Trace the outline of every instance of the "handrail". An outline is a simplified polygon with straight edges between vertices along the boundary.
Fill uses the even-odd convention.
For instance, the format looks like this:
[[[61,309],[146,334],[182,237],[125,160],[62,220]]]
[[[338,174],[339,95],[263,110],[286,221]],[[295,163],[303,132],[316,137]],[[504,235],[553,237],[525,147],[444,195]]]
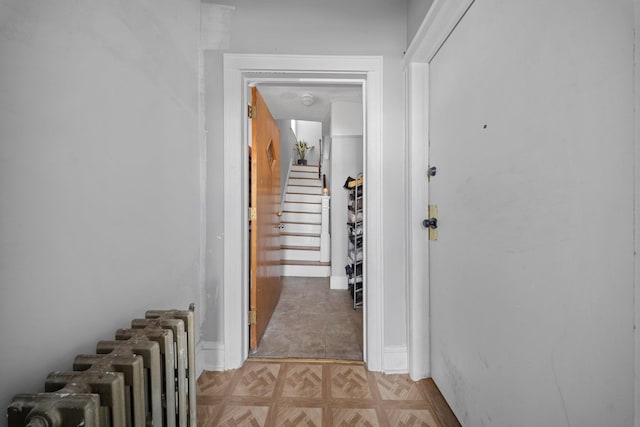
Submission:
[[[293,164],[293,157],[290,161],[284,185],[281,190],[280,211],[280,212],[284,211],[284,207],[286,199],[286,191],[289,184],[289,182],[292,170]]]
[[[321,177],[322,171],[323,149],[322,138],[320,138],[319,141],[319,150],[318,169],[318,179],[322,178]]]

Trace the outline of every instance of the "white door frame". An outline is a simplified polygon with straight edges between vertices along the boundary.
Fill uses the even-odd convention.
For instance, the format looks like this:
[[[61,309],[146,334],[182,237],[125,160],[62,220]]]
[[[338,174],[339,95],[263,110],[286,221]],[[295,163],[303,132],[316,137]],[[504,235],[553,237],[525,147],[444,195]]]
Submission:
[[[426,169],[429,164],[428,146],[429,90],[429,63],[470,6],[474,0],[435,0],[407,51],[403,62],[407,108],[406,122],[407,134],[407,158],[406,162],[407,196],[407,242],[408,248],[407,275],[408,279],[407,302],[407,321],[408,367],[411,378],[415,380],[431,376],[430,342],[429,255],[428,233],[420,225],[427,215],[428,189]]]
[[[352,77],[354,81],[364,82],[363,89],[366,115],[364,119],[364,171],[367,181],[365,188],[365,224],[368,240],[365,248],[367,285],[365,301],[364,357],[370,371],[382,370],[383,340],[382,255],[382,56],[326,56],[247,54],[224,54],[224,274],[223,293],[224,369],[240,368],[248,356],[248,306],[249,282],[247,189],[248,159],[244,141],[247,141],[247,130],[246,107],[248,103],[248,84],[263,75],[279,75],[297,79],[302,83],[310,80]]]
[[[634,19],[635,39],[634,54],[635,58],[634,63],[635,68],[634,71],[635,91],[634,95],[635,103],[635,138],[634,187],[635,201],[634,223],[635,233],[634,239],[635,261],[634,268],[635,272],[634,279],[634,327],[634,358],[635,362],[634,383],[634,427],[640,427],[640,0],[634,0]]]

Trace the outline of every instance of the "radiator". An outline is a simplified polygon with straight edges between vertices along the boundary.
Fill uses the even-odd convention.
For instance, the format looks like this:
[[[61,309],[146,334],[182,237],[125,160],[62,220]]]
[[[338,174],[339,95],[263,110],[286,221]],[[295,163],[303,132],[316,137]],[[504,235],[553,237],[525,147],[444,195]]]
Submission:
[[[144,319],[133,319],[130,329],[117,329],[114,340],[97,342],[96,354],[76,356],[73,362],[73,371],[49,373],[45,381],[45,393],[14,395],[7,411],[8,427],[53,427],[196,427],[194,305],[188,311],[172,310],[156,310],[146,311]]]

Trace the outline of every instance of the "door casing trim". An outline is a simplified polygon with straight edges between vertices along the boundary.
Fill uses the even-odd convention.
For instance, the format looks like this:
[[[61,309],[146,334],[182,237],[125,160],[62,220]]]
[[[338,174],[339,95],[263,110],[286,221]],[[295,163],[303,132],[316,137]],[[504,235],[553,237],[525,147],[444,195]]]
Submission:
[[[431,376],[430,340],[431,330],[430,318],[429,275],[429,248],[427,233],[419,225],[426,216],[428,201],[428,184],[426,176],[426,167],[429,163],[429,99],[429,64],[471,5],[475,0],[435,0],[410,45],[403,61],[405,81],[407,153],[406,163],[407,199],[407,261],[406,268],[408,281],[407,298],[407,338],[408,368],[410,377],[415,380]]]
[[[248,318],[249,276],[248,272],[247,185],[248,158],[243,142],[247,140],[247,130],[246,109],[249,83],[265,75],[289,76],[302,82],[312,79],[328,79],[362,81],[365,116],[363,121],[364,153],[364,174],[367,178],[365,189],[365,231],[368,238],[365,248],[367,288],[365,299],[364,358],[370,371],[382,371],[383,353],[384,307],[382,285],[383,270],[382,257],[383,238],[382,183],[382,79],[383,61],[381,56],[274,55],[264,54],[224,54],[224,96],[224,224],[223,323],[225,356],[224,361],[225,370],[241,367],[248,356]]]

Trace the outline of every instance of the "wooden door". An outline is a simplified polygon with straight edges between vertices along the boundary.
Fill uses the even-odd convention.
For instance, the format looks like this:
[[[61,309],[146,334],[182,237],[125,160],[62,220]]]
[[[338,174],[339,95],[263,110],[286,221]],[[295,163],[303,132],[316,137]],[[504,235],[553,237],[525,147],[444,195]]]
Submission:
[[[429,68],[430,162],[439,171],[429,184],[430,203],[438,206],[438,240],[430,243],[431,348],[433,377],[463,425],[630,425],[624,414],[632,413],[633,245],[633,123],[632,36],[630,4],[618,1],[605,5],[599,0],[556,2],[514,2],[502,0],[475,1],[433,59]],[[598,60],[594,61],[592,34],[598,34]],[[618,54],[624,48],[629,54]]]
[[[252,109],[254,113],[252,120],[251,177],[251,248],[250,331],[250,350],[257,348],[279,299],[281,290],[280,271],[280,219],[279,214],[280,200],[280,137],[277,125],[256,87],[252,89]]]

